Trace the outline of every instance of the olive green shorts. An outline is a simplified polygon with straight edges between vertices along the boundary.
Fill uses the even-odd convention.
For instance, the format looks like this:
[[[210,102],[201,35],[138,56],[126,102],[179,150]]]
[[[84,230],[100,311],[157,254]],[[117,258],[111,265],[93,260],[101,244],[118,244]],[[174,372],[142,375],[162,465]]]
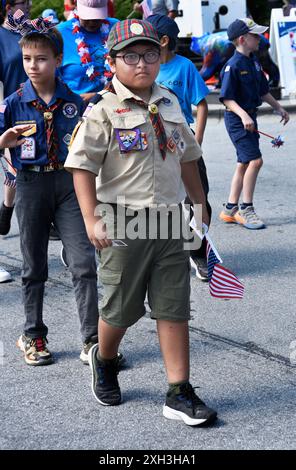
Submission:
[[[128,245],[123,247],[114,246],[101,250],[99,255],[100,259],[99,277],[104,289],[104,295],[100,307],[100,316],[107,323],[115,327],[126,328],[137,322],[146,313],[145,304],[146,293],[151,311],[150,318],[180,322],[184,322],[190,318],[190,274],[189,251],[184,251],[184,241],[182,237],[173,240],[169,221],[169,232],[167,239],[138,239],[120,238]],[[127,217],[126,223],[132,222],[133,217]],[[149,229],[149,223],[147,219],[147,234]],[[105,218],[108,233],[108,222]]]

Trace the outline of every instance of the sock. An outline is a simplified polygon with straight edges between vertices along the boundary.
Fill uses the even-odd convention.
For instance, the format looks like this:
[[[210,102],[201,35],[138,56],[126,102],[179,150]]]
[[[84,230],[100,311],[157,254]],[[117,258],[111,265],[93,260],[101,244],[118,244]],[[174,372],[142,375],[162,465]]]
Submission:
[[[185,381],[176,382],[178,383],[173,383],[169,384],[169,392],[172,392],[176,394],[180,393],[180,388],[179,388],[181,385],[189,383],[189,380],[183,380]]]
[[[227,202],[226,207],[226,209],[230,210],[237,206],[239,204],[235,203],[231,203]]]
[[[99,353],[99,349],[98,349],[96,354],[97,360],[106,365],[110,365],[111,364],[116,360],[117,360],[117,354],[114,358],[110,359],[105,359],[101,357]]]
[[[240,205],[240,209],[243,210],[247,208],[248,207],[253,206],[253,202],[248,203],[244,203],[244,202]]]

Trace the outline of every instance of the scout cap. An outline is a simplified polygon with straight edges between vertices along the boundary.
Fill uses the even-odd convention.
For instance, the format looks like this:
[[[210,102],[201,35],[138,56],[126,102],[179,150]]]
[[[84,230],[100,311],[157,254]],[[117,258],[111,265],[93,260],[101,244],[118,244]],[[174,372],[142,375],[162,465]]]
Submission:
[[[156,15],[150,15],[147,19],[147,20],[155,29],[159,35],[165,35],[173,39],[177,39],[178,35],[180,31],[178,26],[176,22],[167,16],[165,15],[154,14]]]
[[[77,13],[80,19],[85,20],[107,19],[108,13],[108,0],[77,0]]]
[[[243,18],[245,19],[237,19],[232,23],[229,26],[227,30],[228,37],[230,41],[231,41],[239,37],[248,33],[257,34],[263,34],[268,28],[268,26],[264,26],[256,24],[252,19],[248,18]]]
[[[133,19],[128,19],[116,23],[112,28],[109,34],[107,42],[107,47],[110,53],[113,49],[115,51],[119,51],[123,49],[131,44],[135,42],[144,41],[150,42],[160,46],[160,41],[157,33],[153,27],[149,22],[141,20]]]

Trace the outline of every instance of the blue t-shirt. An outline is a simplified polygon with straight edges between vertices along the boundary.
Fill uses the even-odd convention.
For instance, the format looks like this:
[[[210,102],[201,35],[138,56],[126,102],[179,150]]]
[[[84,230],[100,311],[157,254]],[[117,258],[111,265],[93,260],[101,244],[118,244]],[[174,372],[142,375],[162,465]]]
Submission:
[[[23,145],[10,149],[13,166],[18,169],[23,169],[28,165],[38,165],[43,166],[49,164],[45,125],[43,113],[39,111],[32,105],[32,101],[38,100],[44,106],[49,107],[55,103],[59,97],[61,100],[59,107],[53,111],[54,115],[53,126],[56,131],[58,148],[58,161],[64,162],[68,153],[68,147],[72,133],[82,114],[84,107],[82,98],[76,94],[70,91],[66,85],[57,79],[56,82],[56,89],[51,101],[48,105],[37,95],[30,80],[26,81],[22,89],[15,92],[3,101],[0,112],[0,135],[9,128],[19,124],[36,124],[36,131],[26,139],[33,150],[29,155],[24,153]]]
[[[234,100],[239,106],[245,110],[256,108],[262,104],[262,99],[260,98],[269,92],[269,88],[267,80],[262,70],[262,68],[256,56],[252,54],[248,57],[235,50],[234,54],[226,63],[221,72],[221,80],[222,82],[220,96],[219,98],[222,103],[225,99],[230,100]]]
[[[159,73],[156,79],[157,83],[165,86],[174,92],[178,98],[181,107],[186,119],[189,124],[194,122],[191,105],[196,105],[208,95],[209,91],[194,64],[188,59],[182,56],[176,54],[174,58],[167,63],[161,64]]]
[[[74,18],[58,25],[58,29],[62,35],[64,44],[63,61],[62,66],[59,68],[59,72],[62,79],[69,87],[74,92],[79,94],[103,90],[105,84],[99,79],[103,76],[104,70],[105,58],[106,50],[103,45],[100,32],[91,33],[82,28],[81,28],[85,41],[89,49],[92,59],[95,64],[95,71],[99,72],[99,76],[94,79],[96,80],[91,81],[86,74],[86,68],[82,66],[80,58],[77,49],[77,44],[75,41],[79,35],[72,33],[73,28],[73,24],[76,20]],[[112,18],[107,18],[111,27],[119,20]]]
[[[6,29],[1,26],[0,29],[0,81],[3,82],[4,94],[4,98],[10,95],[18,89],[21,83],[24,83],[28,78],[24,70],[23,66],[22,53],[19,44],[21,37],[19,34]]]

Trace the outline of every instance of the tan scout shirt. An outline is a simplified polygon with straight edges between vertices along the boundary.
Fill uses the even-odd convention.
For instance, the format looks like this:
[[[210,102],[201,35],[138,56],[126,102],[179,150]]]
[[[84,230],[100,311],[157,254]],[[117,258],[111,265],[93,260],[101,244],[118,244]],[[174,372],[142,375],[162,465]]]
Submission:
[[[166,89],[154,84],[152,94],[148,104],[156,103],[162,118],[170,148],[167,152],[166,159],[162,159],[157,139],[149,117],[149,111],[128,98],[140,99],[121,83],[115,75],[113,83],[116,94],[109,92],[101,92],[103,96],[102,100],[93,106],[83,121],[71,146],[64,166],[68,169],[80,169],[87,170],[97,175],[97,198],[100,202],[109,203],[117,203],[117,196],[125,196],[125,205],[136,210],[156,204],[174,204],[178,202],[179,191],[181,180],[181,171],[180,162],[187,162],[199,159],[202,153],[181,111],[177,98]],[[133,144],[135,137],[141,135],[138,143],[125,152],[119,150]]]

